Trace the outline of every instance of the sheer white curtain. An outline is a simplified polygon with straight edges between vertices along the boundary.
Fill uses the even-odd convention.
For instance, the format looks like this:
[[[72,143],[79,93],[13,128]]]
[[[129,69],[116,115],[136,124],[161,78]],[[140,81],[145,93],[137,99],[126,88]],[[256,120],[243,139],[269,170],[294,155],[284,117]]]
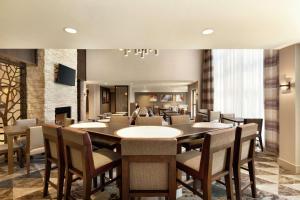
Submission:
[[[264,118],[264,87],[263,80],[264,82],[263,71],[263,50],[257,49],[217,49],[212,51],[213,58],[214,98],[214,110],[224,113],[234,113],[236,117],[253,118]]]

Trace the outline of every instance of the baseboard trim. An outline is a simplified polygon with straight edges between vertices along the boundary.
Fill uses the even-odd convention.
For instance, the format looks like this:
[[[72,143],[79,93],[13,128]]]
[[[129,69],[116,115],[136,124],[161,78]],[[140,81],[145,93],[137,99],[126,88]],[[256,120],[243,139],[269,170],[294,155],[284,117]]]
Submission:
[[[300,165],[295,165],[281,158],[278,158],[277,161],[278,165],[285,169],[289,170],[295,173],[300,173]]]

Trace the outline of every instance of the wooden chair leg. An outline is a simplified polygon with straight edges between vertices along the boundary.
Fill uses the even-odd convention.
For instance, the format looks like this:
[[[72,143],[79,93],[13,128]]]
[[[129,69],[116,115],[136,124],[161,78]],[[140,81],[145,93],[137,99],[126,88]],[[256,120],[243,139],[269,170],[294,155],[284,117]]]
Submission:
[[[57,190],[57,199],[60,200],[63,198],[63,190],[65,171],[64,167],[61,166],[57,169],[59,169],[58,172]],[[51,168],[51,165],[50,166]]]
[[[43,197],[46,197],[48,194],[48,189],[50,176],[51,168],[51,162],[47,160],[46,162],[45,171],[44,184],[43,193]]]
[[[20,168],[24,168],[24,163],[22,150],[20,149],[18,149],[17,154],[18,159]]]
[[[103,189],[100,191],[104,191],[105,181],[105,173],[104,173],[102,174],[101,175],[101,186],[103,186]]]
[[[229,174],[225,176],[225,183],[226,187],[227,199],[232,200],[233,198],[232,182],[232,173],[229,173]]]
[[[240,200],[241,198],[241,186],[240,182],[241,178],[240,173],[240,169],[238,168],[234,168],[234,180],[235,188],[236,200]]]
[[[65,189],[64,196],[64,200],[68,200],[70,196],[72,181],[72,173],[68,171],[66,172]]]
[[[210,181],[206,182],[205,183],[203,182],[201,183],[204,183],[202,188],[203,192],[203,200],[211,200],[212,198],[212,191],[211,182]]]
[[[113,169],[109,170],[109,178],[112,179],[113,177]]]
[[[96,188],[97,188],[98,184],[98,180],[97,179],[98,177],[97,176],[93,178],[93,187]]]
[[[83,189],[84,193],[83,196],[85,200],[89,200],[90,198],[91,193],[91,189],[92,179],[89,177],[87,177],[83,179]]]
[[[258,136],[261,149],[262,153],[264,150],[263,143],[261,134],[258,135]]]
[[[249,173],[251,184],[252,197],[255,198],[256,198],[257,194],[256,190],[256,186],[255,173],[254,160],[253,160],[249,162],[248,165]]]

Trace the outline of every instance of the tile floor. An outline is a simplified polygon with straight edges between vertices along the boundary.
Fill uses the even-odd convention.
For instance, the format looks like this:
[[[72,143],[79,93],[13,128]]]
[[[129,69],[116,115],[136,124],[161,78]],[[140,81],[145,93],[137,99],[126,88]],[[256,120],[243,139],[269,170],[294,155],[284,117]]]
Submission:
[[[300,174],[294,174],[279,167],[276,162],[276,157],[260,153],[258,152],[256,162],[256,177],[258,193],[258,199],[287,199],[300,200]],[[31,167],[31,173],[29,176],[25,175],[25,170],[20,168],[16,165],[15,169],[16,173],[13,175],[7,175],[7,166],[2,160],[0,164],[0,200],[23,199],[33,199],[37,200],[42,199],[43,176],[44,172],[43,167],[43,160],[34,158],[32,162]],[[114,185],[110,185],[106,189],[102,194],[102,200],[111,199],[118,199],[118,188]],[[218,184],[214,184],[213,189],[214,199],[226,199],[224,187]],[[200,199],[184,188],[183,191],[183,196],[178,199],[180,200],[193,200]],[[77,181],[72,190],[74,195],[80,200],[81,188],[80,181]],[[56,195],[55,190],[50,187],[50,195],[45,199],[55,199]],[[243,199],[252,199],[250,190],[248,188],[243,195]],[[245,184],[248,180],[247,175],[243,173],[242,180]],[[51,177],[54,182],[57,177],[54,172]]]

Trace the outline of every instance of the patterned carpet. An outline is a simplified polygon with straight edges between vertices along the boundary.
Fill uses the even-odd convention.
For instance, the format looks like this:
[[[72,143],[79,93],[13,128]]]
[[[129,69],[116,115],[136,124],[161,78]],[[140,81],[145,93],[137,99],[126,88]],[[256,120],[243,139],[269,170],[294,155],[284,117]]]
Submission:
[[[285,170],[279,167],[276,162],[276,158],[269,155],[261,154],[257,154],[256,165],[256,175],[258,194],[258,199],[287,199],[300,200],[300,174],[296,175]],[[20,199],[18,200],[27,199],[32,199],[37,200],[42,199],[43,177],[44,173],[43,166],[43,159],[38,159],[36,158],[32,160],[31,169],[31,173],[29,176],[25,175],[25,170],[19,168],[16,163],[15,174],[8,176],[7,173],[7,165],[2,161],[0,165],[0,199],[3,200]],[[108,186],[102,194],[101,200],[112,199],[118,199],[118,190],[114,183],[113,185]],[[213,184],[213,193],[214,199],[226,199],[225,188],[219,184]],[[182,189],[183,196],[177,199],[182,200],[197,200],[201,198],[195,196],[185,188]],[[80,181],[76,181],[72,189],[72,193],[76,198],[80,199],[82,189]],[[56,195],[56,190],[50,187],[50,195],[45,199],[55,199]],[[243,195],[243,199],[252,199],[250,189],[247,189]],[[242,180],[244,185],[248,182],[248,178],[244,170]],[[51,176],[52,181],[55,181],[57,176],[55,172]]]

